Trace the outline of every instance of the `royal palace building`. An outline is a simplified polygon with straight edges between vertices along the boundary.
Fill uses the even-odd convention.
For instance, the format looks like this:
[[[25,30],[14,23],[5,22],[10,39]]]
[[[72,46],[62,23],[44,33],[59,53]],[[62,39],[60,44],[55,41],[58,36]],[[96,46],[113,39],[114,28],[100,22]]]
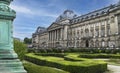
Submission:
[[[73,47],[78,48],[83,47],[92,48],[90,47],[99,48],[120,48],[120,2],[116,3],[118,4],[111,5],[107,7],[100,9],[94,11],[84,15],[78,16],[72,11],[70,10],[65,10],[56,20],[56,21],[51,24],[48,28],[38,27],[35,33],[33,33],[32,37],[33,47],[39,48],[44,47]]]

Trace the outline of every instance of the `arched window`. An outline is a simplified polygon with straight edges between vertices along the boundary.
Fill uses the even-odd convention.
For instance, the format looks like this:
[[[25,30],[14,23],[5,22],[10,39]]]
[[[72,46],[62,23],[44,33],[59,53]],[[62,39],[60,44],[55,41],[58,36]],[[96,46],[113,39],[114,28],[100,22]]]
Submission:
[[[95,36],[94,35],[94,28],[92,26],[90,32],[91,30],[91,37]]]
[[[107,35],[109,36],[111,32],[110,29],[110,24],[108,24],[107,27]]]
[[[99,27],[96,27],[96,37],[99,37]]]
[[[77,41],[76,46],[77,47],[79,47],[79,41]]]
[[[101,30],[101,37],[104,37],[105,35],[105,27],[106,26],[102,25]]]
[[[86,37],[89,37],[89,30],[87,29],[85,29]]]
[[[90,47],[94,47],[94,41],[92,39],[90,42]]]
[[[105,41],[103,39],[101,43],[102,47],[105,47]]]
[[[95,45],[95,47],[99,47],[99,42],[100,41],[96,40]]]
[[[83,29],[81,29],[81,37],[83,37]]]

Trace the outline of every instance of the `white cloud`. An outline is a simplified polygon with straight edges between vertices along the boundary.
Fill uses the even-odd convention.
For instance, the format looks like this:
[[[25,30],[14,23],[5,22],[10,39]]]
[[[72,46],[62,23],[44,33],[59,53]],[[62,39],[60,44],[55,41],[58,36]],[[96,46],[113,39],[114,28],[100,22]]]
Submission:
[[[10,5],[11,8],[18,12],[28,14],[33,14],[31,10],[29,8],[20,6],[12,5]]]
[[[15,25],[14,29],[19,30],[28,30],[31,31],[29,30],[33,31],[34,29],[33,30],[34,25],[33,27],[27,26],[18,26],[20,25],[16,26]]]
[[[53,18],[56,18],[57,17],[57,14],[55,14],[51,12],[51,13],[46,11],[45,9],[39,9],[39,10],[36,10],[32,8],[29,8],[24,6],[19,6],[19,5],[10,5],[11,8],[14,9],[17,12],[17,14],[20,14],[20,15],[27,15],[29,17],[29,16],[34,17],[34,16],[48,16],[48,17],[53,17]],[[31,37],[32,34],[36,29],[33,29],[33,27],[24,27],[24,26],[19,26],[17,25],[14,27],[15,32],[14,32],[14,37],[18,37],[18,38],[24,39],[24,37]],[[23,30],[28,30],[23,32]],[[33,31],[33,32],[32,31]]]
[[[22,40],[26,37],[32,38],[31,37],[32,33],[30,32],[23,33],[21,32],[14,32],[14,35],[13,36],[21,39]]]
[[[44,9],[45,10],[41,9],[37,10],[23,6],[14,5],[10,5],[10,7],[16,11],[17,13],[21,13],[26,14],[30,16],[31,15],[44,16],[46,16],[56,18],[58,15],[51,12],[49,12]]]

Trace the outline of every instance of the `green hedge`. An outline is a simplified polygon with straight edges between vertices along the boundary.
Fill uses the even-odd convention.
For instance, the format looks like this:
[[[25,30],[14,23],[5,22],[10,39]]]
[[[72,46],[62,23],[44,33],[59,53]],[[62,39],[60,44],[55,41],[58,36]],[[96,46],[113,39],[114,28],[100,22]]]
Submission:
[[[24,66],[27,71],[27,73],[70,73],[62,70],[60,70],[50,67],[42,66],[36,65],[32,63],[28,62],[26,62],[25,61]]]
[[[68,54],[60,53],[35,53],[35,55],[44,56],[52,56],[59,57],[63,57],[67,55]]]
[[[92,61],[90,59],[82,58],[77,57],[80,55],[78,54],[73,54],[71,53],[65,56],[64,57],[65,60],[74,61]]]
[[[120,55],[118,54],[80,54],[79,57],[86,58],[111,58],[120,59]]]
[[[39,65],[48,66],[58,68],[63,70],[68,71],[71,73],[102,73],[107,70],[107,64],[105,62],[101,61],[94,62],[96,61],[92,60],[77,61],[76,62],[64,60],[64,58],[53,57],[49,56],[39,56],[32,54],[27,54],[26,56],[26,60],[27,60]]]
[[[108,48],[110,49],[103,48],[99,49],[95,48],[70,48],[62,49],[58,49],[54,48],[56,49],[40,49],[32,50],[32,52],[35,51],[33,52],[42,53],[63,53],[61,52],[68,53],[74,53],[72,52],[77,53],[101,53],[114,54],[120,53],[120,49],[114,49]],[[31,49],[28,51],[31,52]],[[63,52],[63,50],[64,50],[64,51]]]

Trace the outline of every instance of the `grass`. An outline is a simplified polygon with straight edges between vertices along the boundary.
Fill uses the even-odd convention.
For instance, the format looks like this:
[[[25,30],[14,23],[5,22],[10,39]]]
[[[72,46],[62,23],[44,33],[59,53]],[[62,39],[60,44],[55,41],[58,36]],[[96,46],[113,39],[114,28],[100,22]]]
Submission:
[[[50,67],[42,66],[37,65],[29,62],[25,62],[24,64],[25,68],[26,69],[28,73],[70,73],[59,69],[58,69]]]

